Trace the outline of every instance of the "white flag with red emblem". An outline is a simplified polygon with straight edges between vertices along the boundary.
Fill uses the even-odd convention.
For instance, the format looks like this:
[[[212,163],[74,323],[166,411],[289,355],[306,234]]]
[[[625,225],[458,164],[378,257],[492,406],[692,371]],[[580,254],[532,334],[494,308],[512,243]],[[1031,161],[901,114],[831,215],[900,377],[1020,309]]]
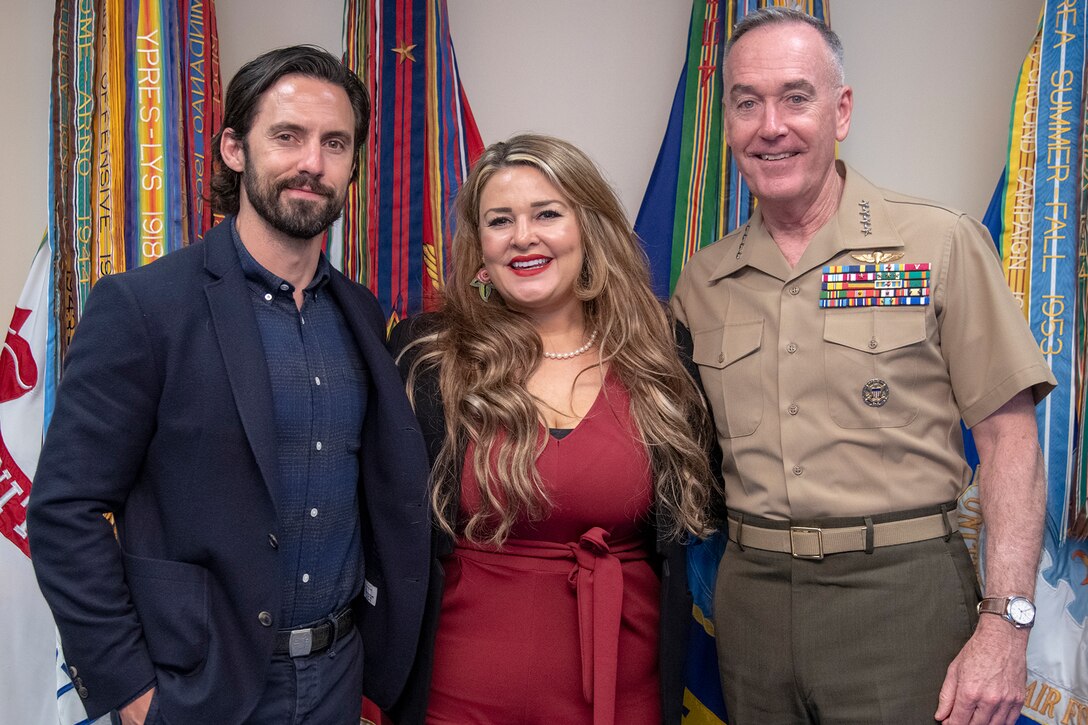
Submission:
[[[86,723],[86,713],[66,674],[52,616],[40,592],[32,570],[26,528],[26,508],[42,443],[45,408],[46,354],[50,318],[49,311],[51,251],[44,241],[36,254],[28,279],[11,318],[0,353],[0,642],[4,642],[4,652],[0,657],[0,723]]]

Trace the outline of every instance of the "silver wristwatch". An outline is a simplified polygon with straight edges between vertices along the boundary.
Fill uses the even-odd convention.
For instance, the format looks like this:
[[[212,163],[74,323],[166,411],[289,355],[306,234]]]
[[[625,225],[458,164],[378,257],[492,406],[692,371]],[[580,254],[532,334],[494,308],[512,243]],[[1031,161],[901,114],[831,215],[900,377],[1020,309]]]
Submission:
[[[1009,622],[1018,629],[1030,628],[1034,624],[1036,609],[1032,601],[1026,597],[1017,595],[1005,597],[991,597],[983,598],[979,603],[977,608],[978,614],[993,614],[998,615]]]

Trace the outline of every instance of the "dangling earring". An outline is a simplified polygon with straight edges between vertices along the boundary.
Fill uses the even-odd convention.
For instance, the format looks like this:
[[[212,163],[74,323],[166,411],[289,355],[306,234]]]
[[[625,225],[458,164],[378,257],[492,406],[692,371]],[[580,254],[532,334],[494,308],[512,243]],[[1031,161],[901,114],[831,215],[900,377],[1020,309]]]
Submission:
[[[470,284],[471,287],[477,288],[482,301],[487,302],[494,288],[486,268],[481,268],[477,273]]]

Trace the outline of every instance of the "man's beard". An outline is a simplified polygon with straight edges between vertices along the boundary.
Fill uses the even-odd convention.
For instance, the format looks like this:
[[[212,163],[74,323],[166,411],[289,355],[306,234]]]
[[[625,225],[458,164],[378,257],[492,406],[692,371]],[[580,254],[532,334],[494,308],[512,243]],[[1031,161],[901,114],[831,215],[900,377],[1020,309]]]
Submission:
[[[248,199],[257,213],[272,227],[285,235],[302,240],[309,240],[324,232],[342,213],[345,194],[337,197],[335,189],[322,183],[316,178],[308,174],[302,174],[286,179],[264,183],[247,156],[243,181]],[[285,189],[307,189],[325,197],[323,201],[296,199],[284,200],[280,195]]]

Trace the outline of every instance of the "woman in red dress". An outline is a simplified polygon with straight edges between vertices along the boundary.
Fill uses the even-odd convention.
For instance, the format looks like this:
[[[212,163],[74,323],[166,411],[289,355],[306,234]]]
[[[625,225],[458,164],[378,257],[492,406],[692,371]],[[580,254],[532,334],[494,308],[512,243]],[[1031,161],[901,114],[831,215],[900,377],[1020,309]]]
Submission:
[[[429,614],[411,684],[395,712],[398,723],[537,725],[613,725],[679,722],[685,623],[691,612],[680,539],[705,532],[711,475],[706,455],[707,427],[702,398],[678,357],[664,309],[652,294],[645,258],[614,193],[590,160],[570,144],[545,136],[525,135],[488,147],[458,194],[452,266],[440,314],[421,316],[395,329],[392,342],[434,459],[432,507],[436,518],[436,563],[431,581]]]

